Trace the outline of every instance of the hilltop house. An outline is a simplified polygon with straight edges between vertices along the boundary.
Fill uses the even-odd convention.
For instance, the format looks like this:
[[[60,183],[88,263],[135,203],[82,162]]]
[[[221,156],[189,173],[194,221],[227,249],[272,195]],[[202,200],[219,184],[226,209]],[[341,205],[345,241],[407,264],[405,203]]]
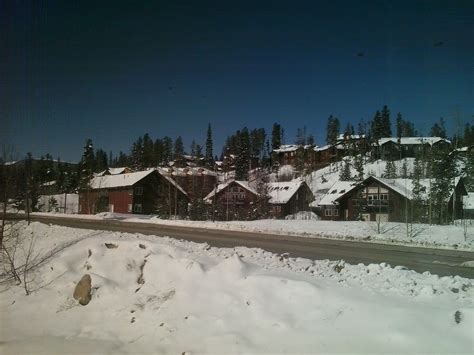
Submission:
[[[105,170],[95,174],[95,176],[117,175],[124,174],[128,174],[133,172],[133,170],[127,167],[120,167],[114,168],[110,167],[106,169]]]
[[[397,160],[409,157],[415,157],[418,155],[428,154],[428,150],[449,148],[451,142],[446,139],[438,137],[403,137],[399,138],[387,137],[385,138],[381,138],[375,143],[373,143],[373,154],[375,159],[390,160]]]
[[[167,212],[171,214],[177,213],[177,207],[182,208],[183,204],[187,204],[188,197],[185,191],[172,179],[160,173],[155,169],[148,169],[150,170],[136,172],[97,176],[92,179],[90,183],[90,188],[79,191],[79,214],[92,214],[102,212],[130,213],[147,214],[155,213],[161,209],[163,214]]]

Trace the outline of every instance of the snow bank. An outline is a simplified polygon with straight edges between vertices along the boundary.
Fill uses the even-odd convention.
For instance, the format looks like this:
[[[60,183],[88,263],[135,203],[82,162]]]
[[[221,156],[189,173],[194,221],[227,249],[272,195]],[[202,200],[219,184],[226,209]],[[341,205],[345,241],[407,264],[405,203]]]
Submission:
[[[458,353],[471,351],[474,320],[474,280],[457,277],[439,277],[391,267],[387,265],[350,265],[343,262],[317,261],[276,255],[259,249],[238,248],[228,249],[211,248],[207,245],[142,235],[78,230],[34,223],[23,227],[21,233],[37,235],[37,248],[44,249],[63,243],[70,237],[77,242],[46,261],[33,277],[31,286],[35,291],[29,296],[24,296],[22,287],[3,284],[0,302],[0,348],[3,353],[30,352],[47,354],[60,353],[245,353],[324,353],[328,352],[361,353],[373,352]],[[85,272],[91,274],[93,291],[92,299],[88,306],[80,306],[71,298],[74,286]],[[116,247],[108,249],[105,243],[111,243]]]

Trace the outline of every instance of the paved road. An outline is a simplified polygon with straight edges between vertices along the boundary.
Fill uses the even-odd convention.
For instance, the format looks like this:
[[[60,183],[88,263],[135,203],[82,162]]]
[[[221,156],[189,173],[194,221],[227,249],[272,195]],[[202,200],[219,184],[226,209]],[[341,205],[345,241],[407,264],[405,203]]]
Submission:
[[[207,242],[210,246],[221,247],[233,247],[237,246],[256,247],[279,254],[288,253],[293,257],[301,257],[315,260],[322,259],[338,260],[342,259],[349,263],[355,264],[360,263],[368,264],[385,262],[393,266],[400,265],[419,272],[429,271],[440,276],[457,275],[474,279],[474,267],[461,266],[463,262],[474,261],[474,252],[448,250],[390,245],[362,242],[299,237],[235,231],[217,230],[188,227],[166,226],[149,223],[141,223],[123,222],[116,220],[94,220],[48,216],[32,216],[32,220],[42,222],[77,228],[116,231],[154,235],[165,236],[197,242]]]

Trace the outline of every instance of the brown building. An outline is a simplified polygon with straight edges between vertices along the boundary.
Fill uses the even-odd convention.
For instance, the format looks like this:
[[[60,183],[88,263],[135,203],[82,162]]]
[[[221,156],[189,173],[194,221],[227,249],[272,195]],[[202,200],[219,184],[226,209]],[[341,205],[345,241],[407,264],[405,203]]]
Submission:
[[[404,137],[398,138],[388,137],[379,139],[378,142],[374,143],[372,151],[375,158],[385,160],[397,160],[409,157],[415,157],[419,155],[427,154],[431,149],[445,149],[450,147],[451,143],[449,140],[438,137]]]
[[[321,169],[329,165],[334,162],[339,161],[344,155],[344,146],[340,144],[334,145],[328,145],[320,147],[316,147],[313,149],[314,153],[314,162],[313,166],[315,170]]]
[[[410,210],[412,196],[412,181],[409,179],[388,179],[371,176],[366,179],[355,187],[344,193],[333,201],[338,205],[339,220],[351,220],[360,219],[370,221],[402,222],[406,220],[405,212]],[[462,179],[457,179],[453,190],[450,194],[450,198],[446,202],[448,215],[458,218],[462,217],[462,196],[467,194]],[[425,191],[425,201],[428,197],[429,187],[429,179],[423,179],[419,181]]]
[[[93,214],[103,212],[149,214],[157,212],[161,208],[165,212],[173,214],[177,211],[178,206],[182,209],[183,204],[187,204],[188,197],[186,193],[182,188],[178,186],[174,180],[161,174],[155,169],[150,170],[112,175],[97,176],[92,179],[90,183],[90,189],[80,190],[79,197],[79,214]]]
[[[277,218],[282,218],[288,215],[303,211],[310,211],[310,203],[313,201],[314,197],[306,182],[302,181],[291,181],[289,182],[276,182],[267,184],[267,192],[269,199],[268,203],[270,208],[270,216]]]
[[[219,185],[205,197],[204,201],[209,205],[215,205],[215,215],[217,219],[226,220],[243,220],[248,218],[251,210],[255,205],[259,197],[259,195],[256,190],[250,187],[247,181],[241,181],[233,180]]]
[[[208,169],[201,167],[190,167],[178,168],[174,166],[170,168],[158,168],[158,171],[163,175],[170,177],[177,182],[180,187],[182,187],[187,194],[190,200],[197,198],[203,198],[209,194],[215,187],[217,180],[217,173]]]
[[[331,187],[319,202],[316,211],[322,220],[338,220],[342,219],[340,213],[339,203],[335,201],[339,198],[339,197],[348,192],[357,186],[357,183],[353,181],[339,181],[335,183]]]

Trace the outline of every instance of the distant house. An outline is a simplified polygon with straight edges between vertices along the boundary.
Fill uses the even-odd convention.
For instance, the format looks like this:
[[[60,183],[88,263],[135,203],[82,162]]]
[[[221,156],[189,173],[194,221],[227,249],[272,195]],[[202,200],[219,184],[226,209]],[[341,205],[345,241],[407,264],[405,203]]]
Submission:
[[[113,168],[109,167],[109,168],[94,175],[97,176],[113,175],[128,174],[133,172],[133,170],[127,167],[121,167]]]
[[[321,169],[341,159],[344,155],[344,146],[341,144],[337,144],[333,145],[326,145],[321,147],[317,146],[313,148],[314,154],[314,158],[313,169],[317,170]]]
[[[102,212],[130,213],[147,214],[155,213],[160,207],[173,215],[176,211],[177,207],[187,203],[188,197],[185,191],[172,179],[160,173],[154,169],[150,170],[112,175],[95,176],[90,183],[90,189],[81,190],[79,194],[79,214],[92,214]]]
[[[408,179],[388,179],[371,176],[334,200],[339,205],[339,217],[343,220],[354,220],[358,218],[369,221],[382,220],[380,221],[396,222],[405,221],[405,214],[413,197],[412,190],[412,180]],[[448,215],[458,218],[462,217],[462,196],[467,194],[462,179],[457,178],[454,189],[450,193],[450,197],[446,202]],[[425,196],[429,195],[429,179],[422,179],[420,182],[425,191]]]
[[[273,154],[276,159],[280,165],[295,165],[297,156],[297,152],[303,152],[305,148],[301,145],[282,145],[277,149],[273,149]]]
[[[302,181],[292,181],[288,182],[276,182],[267,184],[267,193],[269,198],[270,216],[280,218],[302,211],[309,211],[310,207],[309,206],[314,197],[306,182]]]
[[[204,201],[210,205],[214,205],[215,208],[216,218],[224,220],[246,219],[259,197],[258,191],[250,187],[247,181],[230,180],[230,181],[219,185],[205,197]]]
[[[350,191],[357,186],[357,183],[353,181],[339,181],[334,183],[331,187],[318,203],[316,210],[321,219],[326,220],[334,220],[347,219],[347,216],[340,216],[340,208],[339,203],[335,201],[344,194]]]
[[[403,137],[399,138],[389,137],[379,139],[376,143],[373,144],[373,153],[375,158],[385,160],[396,160],[408,157],[415,157],[418,155],[426,154],[429,149],[440,149],[449,148],[451,142],[446,139],[438,137]]]

